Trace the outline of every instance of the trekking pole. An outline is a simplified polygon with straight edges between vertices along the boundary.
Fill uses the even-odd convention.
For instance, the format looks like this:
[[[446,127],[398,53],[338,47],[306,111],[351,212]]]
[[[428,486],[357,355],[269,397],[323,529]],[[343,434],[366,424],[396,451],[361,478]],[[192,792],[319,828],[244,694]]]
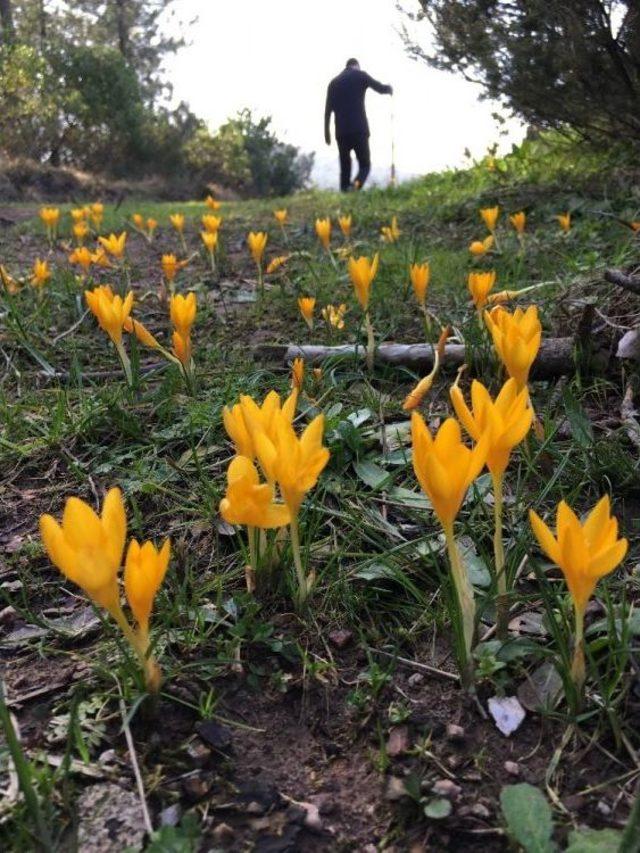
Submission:
[[[394,97],[392,93],[391,98],[390,123],[391,137],[391,158],[390,181],[390,186],[395,187],[397,183],[396,176],[395,153],[395,137],[394,126],[395,122],[394,117]]]

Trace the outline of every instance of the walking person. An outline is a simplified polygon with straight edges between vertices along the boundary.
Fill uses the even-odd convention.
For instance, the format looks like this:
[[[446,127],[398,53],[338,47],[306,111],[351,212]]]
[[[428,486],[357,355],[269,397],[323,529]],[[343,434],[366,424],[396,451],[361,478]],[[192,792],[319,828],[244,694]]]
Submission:
[[[345,192],[354,189],[362,188],[370,172],[369,128],[365,108],[365,95],[368,87],[381,94],[393,94],[392,86],[382,84],[360,69],[358,61],[352,58],[347,61],[345,69],[328,84],[325,111],[325,142],[331,146],[330,117],[334,114],[336,140],[338,145],[340,164],[340,189]],[[352,151],[354,152],[358,163],[358,172],[353,183],[351,183]]]

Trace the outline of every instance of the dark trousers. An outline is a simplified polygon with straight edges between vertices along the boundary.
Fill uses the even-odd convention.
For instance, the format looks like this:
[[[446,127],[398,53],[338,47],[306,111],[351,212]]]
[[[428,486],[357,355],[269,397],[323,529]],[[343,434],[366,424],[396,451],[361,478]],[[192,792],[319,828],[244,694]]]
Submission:
[[[355,153],[358,163],[358,172],[355,179],[362,188],[369,174],[371,165],[370,161],[369,138],[367,133],[356,133],[337,137],[340,162],[340,191],[347,191],[351,185],[351,172],[352,164],[351,151]]]

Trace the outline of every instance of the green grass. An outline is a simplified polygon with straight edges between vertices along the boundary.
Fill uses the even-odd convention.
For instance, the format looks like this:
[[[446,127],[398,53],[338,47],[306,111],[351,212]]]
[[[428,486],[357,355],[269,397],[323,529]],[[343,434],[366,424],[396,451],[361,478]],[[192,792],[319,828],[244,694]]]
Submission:
[[[218,281],[200,253],[177,278],[178,291],[196,290],[199,305],[194,337],[197,385],[194,397],[185,394],[178,371],[144,350],[137,394],[127,391],[110,343],[85,311],[79,287],[60,248],[50,258],[55,273],[39,302],[30,287],[0,304],[0,343],[5,364],[0,385],[1,514],[6,516],[6,563],[22,584],[0,592],[22,621],[48,628],[31,650],[54,667],[69,659],[87,664],[86,679],[58,697],[57,713],[70,715],[65,754],[88,761],[104,748],[90,740],[91,718],[77,718],[78,703],[97,696],[117,719],[120,690],[136,723],[144,690],[135,664],[112,627],[74,643],[43,614],[67,602],[72,588],[47,563],[36,528],[40,512],[60,516],[66,496],[78,495],[93,503],[109,486],[120,485],[127,503],[130,536],[157,541],[170,534],[175,557],[154,608],[153,635],[165,678],[162,701],[204,720],[216,713],[232,665],[241,659],[250,685],[259,691],[286,690],[292,670],[306,690],[335,677],[337,664],[327,658],[327,638],[335,627],[350,627],[361,644],[452,670],[447,565],[439,525],[420,497],[406,441],[395,442],[397,427],[407,421],[400,404],[418,377],[408,369],[379,368],[371,377],[349,359],[326,364],[320,384],[308,377],[299,420],[324,411],[331,462],[302,510],[303,551],[319,579],[309,612],[279,628],[295,589],[290,546],[285,541],[272,589],[255,600],[244,589],[244,538],[221,525],[218,510],[232,449],[221,425],[221,409],[245,392],[259,399],[272,388],[286,395],[290,379],[285,366],[253,359],[251,348],[265,342],[353,342],[360,315],[342,261],[333,266],[314,240],[313,217],[351,211],[354,218],[353,253],[381,252],[380,272],[373,286],[372,317],[378,340],[423,341],[423,328],[408,288],[407,266],[414,260],[429,259],[433,273],[428,306],[473,347],[478,375],[495,391],[500,380],[490,348],[480,335],[466,289],[469,241],[484,235],[477,207],[498,203],[503,209],[498,231],[500,251],[479,265],[497,269],[499,289],[549,283],[534,294],[547,336],[574,334],[585,303],[595,300],[600,313],[617,325],[631,324],[637,305],[599,283],[603,268],[637,261],[638,240],[616,220],[638,217],[623,178],[631,166],[545,141],[525,145],[490,172],[483,163],[464,171],[431,175],[406,186],[345,196],[315,191],[284,200],[224,203],[219,277],[246,291],[255,273],[243,241],[248,229],[269,229],[268,256],[295,251],[260,307],[251,304],[228,315],[215,295]],[[582,512],[608,491],[633,549],[623,568],[598,587],[602,608],[590,618],[588,633],[589,700],[578,719],[582,747],[592,739],[615,752],[621,771],[634,767],[629,755],[640,748],[631,675],[640,627],[632,609],[640,583],[630,568],[638,556],[638,455],[619,420],[621,397],[630,378],[625,363],[607,369],[579,370],[566,380],[533,384],[533,399],[545,429],[545,441],[528,438],[508,469],[505,527],[508,574],[517,579],[512,601],[516,611],[539,613],[546,627],[543,636],[513,637],[505,646],[488,641],[479,653],[480,692],[509,694],[546,659],[567,667],[571,620],[564,583],[541,559],[525,518],[528,506],[546,514],[563,497]],[[153,204],[128,201],[117,210],[107,208],[103,232],[125,229],[133,211],[159,219],[159,235],[150,247],[130,233],[129,277],[140,300],[134,314],[168,342],[167,310],[156,301],[161,251],[180,251],[167,214],[181,210],[187,216],[190,253],[199,252],[198,221],[205,209],[201,203]],[[469,537],[478,585],[481,636],[493,619],[492,518],[485,477],[471,492],[458,521],[458,535]],[[31,748],[32,780],[41,797],[50,797],[46,815],[58,845],[68,842],[75,820],[72,793],[80,781],[62,767],[41,769],[51,711],[46,706]],[[5,233],[0,258],[15,278],[26,274],[36,254],[48,253],[35,218]],[[388,681],[386,663],[369,656],[348,702],[363,717],[377,712]],[[18,801],[0,831],[5,846],[26,850],[33,842],[33,808]],[[446,368],[422,408],[431,421],[447,416],[450,375]],[[317,309],[328,302],[349,304],[345,330],[328,335]],[[297,311],[296,294],[317,296],[316,327],[309,334]],[[524,208],[529,216],[522,254],[505,214]],[[379,228],[397,214],[402,236],[393,246],[379,243]],[[281,205],[290,209],[285,245],[270,212]],[[552,217],[568,209],[574,214],[573,230],[565,237]],[[547,712],[558,727],[573,721],[565,704]],[[344,243],[334,223],[333,247]],[[611,325],[598,333],[610,342]],[[43,361],[58,373],[44,376]],[[51,793],[64,782],[64,795]]]

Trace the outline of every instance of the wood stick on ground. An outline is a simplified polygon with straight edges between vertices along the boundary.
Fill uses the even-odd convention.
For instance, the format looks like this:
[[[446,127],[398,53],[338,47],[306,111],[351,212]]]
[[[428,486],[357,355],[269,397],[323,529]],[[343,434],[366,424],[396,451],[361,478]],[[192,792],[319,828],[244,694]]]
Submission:
[[[310,365],[317,365],[330,358],[339,357],[365,359],[365,348],[349,344],[334,346],[289,344],[291,345],[267,345],[256,348],[257,355],[268,360],[283,361],[288,365],[297,357],[302,357]],[[574,352],[575,342],[573,337],[544,339],[532,370],[532,378],[537,379],[555,378],[562,375],[575,372]],[[408,367],[424,375],[433,368],[433,347],[429,344],[381,343],[376,350],[376,363],[394,366]],[[465,346],[461,344],[450,344],[446,347],[442,366],[443,370],[456,371],[466,360]]]

